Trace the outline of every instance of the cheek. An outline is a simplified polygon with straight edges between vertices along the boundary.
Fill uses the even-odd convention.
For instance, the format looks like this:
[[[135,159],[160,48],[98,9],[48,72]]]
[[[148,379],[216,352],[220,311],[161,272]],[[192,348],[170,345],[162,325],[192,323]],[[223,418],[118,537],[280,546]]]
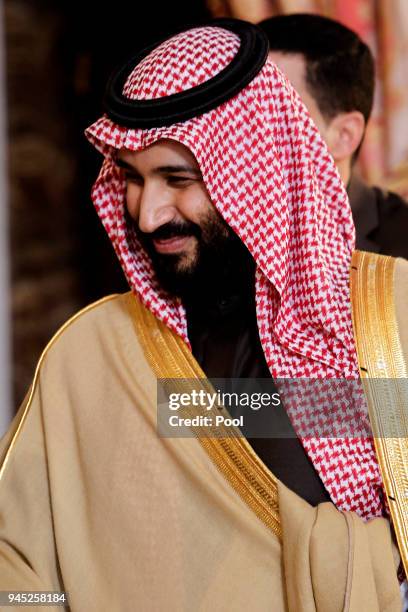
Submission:
[[[206,218],[215,209],[204,187],[201,185],[199,186],[195,186],[187,190],[180,199],[181,209],[182,215],[197,224],[203,217]]]

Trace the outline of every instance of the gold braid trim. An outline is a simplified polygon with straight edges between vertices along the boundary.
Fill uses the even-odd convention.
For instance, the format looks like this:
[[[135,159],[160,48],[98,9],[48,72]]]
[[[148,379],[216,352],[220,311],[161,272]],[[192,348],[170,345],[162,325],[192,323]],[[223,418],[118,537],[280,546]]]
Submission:
[[[407,368],[401,347],[395,310],[394,289],[395,258],[357,251],[353,254],[351,274],[351,296],[353,315],[353,322],[360,372],[368,403],[370,420],[373,431],[376,451],[390,509],[392,519],[405,571],[408,576],[408,415]]]
[[[282,537],[278,506],[277,480],[259,458],[239,431],[233,437],[210,437],[201,434],[201,427],[190,427],[213,463],[243,500],[263,523],[278,537]],[[132,294],[128,294],[127,302],[139,340],[149,363],[157,378],[166,379],[194,379],[194,382],[201,381],[202,386],[207,392],[213,390],[204,373],[183,340],[164,325]],[[189,416],[200,415],[197,408],[190,407]],[[185,380],[180,382],[184,391],[187,391]],[[231,428],[227,428],[230,436]]]

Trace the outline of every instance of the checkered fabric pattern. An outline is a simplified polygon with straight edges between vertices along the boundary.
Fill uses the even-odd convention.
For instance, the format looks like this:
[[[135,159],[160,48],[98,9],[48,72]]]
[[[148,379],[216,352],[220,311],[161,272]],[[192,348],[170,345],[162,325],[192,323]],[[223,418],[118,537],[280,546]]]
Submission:
[[[161,139],[173,139],[188,147],[196,157],[207,189],[214,206],[247,247],[256,261],[256,303],[260,339],[273,378],[358,379],[359,374],[353,337],[349,291],[349,271],[354,243],[354,228],[346,192],[329,153],[300,99],[286,79],[272,63],[268,61],[253,81],[238,94],[215,109],[185,122],[154,129],[128,129],[115,124],[105,116],[87,129],[87,137],[106,158],[93,189],[93,201],[119,258],[132,289],[155,315],[188,343],[186,317],[182,305],[170,298],[158,285],[149,259],[139,243],[134,231],[125,221],[125,183],[121,172],[112,161],[114,151],[123,148],[138,152]],[[321,393],[318,414],[308,414],[295,396],[284,400],[288,413],[309,456],[334,502],[340,509],[354,511],[364,518],[382,515],[382,483],[372,443],[367,437],[340,437],[345,429],[339,388],[333,393]],[[218,27],[190,29],[160,45],[131,72],[123,92],[130,98],[156,98],[192,87],[214,76],[232,59],[239,45],[237,35]],[[350,418],[367,425],[366,405],[357,398]],[[307,435],[312,417],[327,424],[324,437]]]

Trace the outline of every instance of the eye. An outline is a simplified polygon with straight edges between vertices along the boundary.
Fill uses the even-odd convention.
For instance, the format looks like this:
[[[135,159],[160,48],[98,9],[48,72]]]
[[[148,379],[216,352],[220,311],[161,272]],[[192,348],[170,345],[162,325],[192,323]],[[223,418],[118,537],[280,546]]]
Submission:
[[[143,183],[143,178],[139,175],[128,170],[124,170],[123,173],[125,179],[127,183],[132,183],[140,185],[144,184]]]
[[[174,186],[181,186],[179,187],[185,186],[191,183],[195,180],[191,177],[188,176],[170,175],[166,178],[168,184]]]

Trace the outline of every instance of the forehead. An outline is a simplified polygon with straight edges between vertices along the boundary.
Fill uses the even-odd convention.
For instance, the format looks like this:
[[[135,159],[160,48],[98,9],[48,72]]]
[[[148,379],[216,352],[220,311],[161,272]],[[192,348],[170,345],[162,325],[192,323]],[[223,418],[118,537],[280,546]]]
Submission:
[[[190,167],[195,169],[199,169],[198,164],[192,152],[184,145],[176,141],[167,139],[163,139],[154,143],[140,151],[131,151],[127,149],[121,149],[118,153],[118,158],[129,163],[136,164],[147,168],[151,167],[168,166],[177,166],[181,165]]]
[[[285,53],[277,51],[269,51],[269,57],[287,77],[293,86],[298,92],[302,97],[302,95],[306,89],[306,65],[303,56],[300,54]]]

